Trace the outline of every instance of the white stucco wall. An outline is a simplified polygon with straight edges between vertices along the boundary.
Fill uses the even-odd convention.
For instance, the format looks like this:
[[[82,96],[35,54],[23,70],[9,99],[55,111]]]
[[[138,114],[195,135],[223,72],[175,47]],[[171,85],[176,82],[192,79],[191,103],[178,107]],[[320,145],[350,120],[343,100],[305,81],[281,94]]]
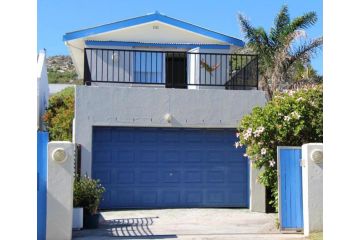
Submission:
[[[46,234],[46,239],[51,240],[70,240],[72,235],[72,219],[73,197],[73,185],[74,163],[74,144],[69,142],[56,142],[48,142],[48,164],[47,201]],[[67,160],[61,163],[54,161],[52,155],[53,151],[58,148],[64,149],[67,154]]]
[[[253,165],[251,162],[250,167],[250,205],[249,207],[251,212],[260,212],[265,213],[266,211],[265,187],[262,184],[258,183],[257,178],[261,171],[253,167]]]
[[[37,62],[37,125],[40,130],[44,129],[44,124],[42,120],[42,117],[48,105],[49,91],[48,83],[47,68],[46,54],[45,50],[41,50],[38,55]]]
[[[263,106],[266,101],[264,92],[256,90],[196,90],[180,89],[133,87],[110,87],[88,86],[76,86],[76,94],[74,134],[75,142],[82,145],[82,150],[81,154],[82,158],[81,170],[82,174],[86,173],[91,176],[92,126],[127,126],[150,127],[170,127],[193,128],[237,128],[239,122],[244,115],[250,113],[253,107],[258,106]],[[256,196],[259,200],[253,200],[253,204],[264,201],[265,196],[263,191],[256,189]],[[164,118],[165,113],[170,113],[173,117],[172,123],[167,123]],[[252,176],[254,183],[249,184],[255,187],[256,172]]]
[[[323,162],[316,163],[312,158],[312,151],[317,150],[323,151],[323,145],[320,143],[310,143],[302,145],[302,175],[303,197],[303,214],[304,232],[305,236],[309,236],[310,232],[323,231]]]

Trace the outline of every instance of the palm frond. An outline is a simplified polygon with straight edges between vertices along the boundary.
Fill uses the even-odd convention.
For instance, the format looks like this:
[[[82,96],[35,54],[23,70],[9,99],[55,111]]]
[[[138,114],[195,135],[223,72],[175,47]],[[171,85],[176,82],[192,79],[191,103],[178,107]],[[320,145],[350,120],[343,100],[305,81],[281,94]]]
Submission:
[[[279,41],[281,36],[290,23],[290,18],[289,14],[288,7],[287,5],[283,5],[280,11],[276,17],[274,21],[274,27],[271,28],[269,37],[273,43],[274,46],[276,46],[280,45],[280,41]]]
[[[239,13],[238,18],[239,22],[241,26],[242,31],[245,35],[245,36],[248,41],[248,46],[250,46],[253,50],[259,54],[263,54],[269,51],[266,50],[266,49],[269,42],[268,36],[263,28],[259,28],[257,29],[251,26],[251,25],[246,17]]]
[[[287,5],[283,5],[281,9],[277,16],[276,17],[274,22],[275,26],[275,28],[279,33],[285,26],[289,25],[290,21],[289,10],[288,12],[288,7]]]
[[[317,21],[318,20],[317,16],[315,12],[308,12],[301,16],[294,19],[293,20],[290,24],[290,28],[292,32],[293,31],[300,29],[305,29],[309,27],[314,25]]]
[[[244,33],[245,37],[246,38],[250,41],[255,41],[256,36],[255,32],[255,28],[253,27],[252,26],[249,21],[244,15],[240,14],[238,14],[238,20],[240,24],[242,32]]]
[[[323,44],[323,37],[320,37],[312,40],[308,43],[301,44],[300,46],[296,48],[288,59],[285,64],[287,69],[295,62],[298,61],[308,61],[317,51]]]

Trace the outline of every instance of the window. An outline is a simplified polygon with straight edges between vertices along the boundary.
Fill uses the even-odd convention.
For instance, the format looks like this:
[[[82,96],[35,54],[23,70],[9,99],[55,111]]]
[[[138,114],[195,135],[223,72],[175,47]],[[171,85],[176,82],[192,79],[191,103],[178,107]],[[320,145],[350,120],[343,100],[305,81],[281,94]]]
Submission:
[[[143,83],[164,83],[163,80],[163,61],[164,57],[163,53],[153,52],[135,52],[134,55],[134,82]]]

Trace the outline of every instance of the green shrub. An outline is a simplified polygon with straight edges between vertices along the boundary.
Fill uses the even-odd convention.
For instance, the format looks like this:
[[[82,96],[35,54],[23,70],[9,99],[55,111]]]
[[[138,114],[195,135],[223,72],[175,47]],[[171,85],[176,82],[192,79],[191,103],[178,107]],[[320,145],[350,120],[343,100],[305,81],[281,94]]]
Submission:
[[[83,207],[84,209],[84,213],[87,214],[94,214],[96,213],[101,200],[102,200],[102,196],[105,191],[105,188],[101,185],[99,180],[91,179],[89,177],[85,176],[76,176],[74,181],[73,200],[73,207]]]
[[[75,80],[77,79],[77,75],[75,71],[68,71],[60,72],[60,67],[55,68],[57,69],[48,69],[48,79],[49,83],[70,83],[70,81]]]
[[[56,94],[50,97],[48,107],[43,117],[45,123],[49,132],[49,137],[51,141],[57,140],[60,141],[72,141],[72,126],[74,115],[74,87],[69,87]]]
[[[315,87],[275,94],[274,98],[263,107],[255,107],[251,114],[245,116],[241,121],[238,128],[238,133],[239,141],[235,144],[238,146],[246,145],[246,154],[252,162],[254,167],[258,169],[264,169],[257,179],[257,181],[270,189],[271,193],[269,204],[273,206],[278,212],[277,168],[276,164],[277,158],[276,146],[300,146],[306,143],[323,141],[323,93],[322,86],[315,86]]]

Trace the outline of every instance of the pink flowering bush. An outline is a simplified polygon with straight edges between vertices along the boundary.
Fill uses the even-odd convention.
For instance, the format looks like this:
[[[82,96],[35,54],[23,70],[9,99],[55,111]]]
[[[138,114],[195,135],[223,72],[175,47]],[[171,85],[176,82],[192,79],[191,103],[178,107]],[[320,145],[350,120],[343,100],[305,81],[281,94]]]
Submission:
[[[263,169],[257,180],[269,189],[271,193],[269,204],[278,210],[277,187],[277,146],[300,146],[303,144],[311,142],[323,142],[323,93],[322,86],[316,86],[311,88],[302,89],[295,91],[289,91],[275,94],[274,98],[263,107],[258,107],[254,108],[251,114],[245,116],[241,121],[239,125],[237,135],[239,141],[235,143],[235,147],[246,146],[246,154],[252,162],[254,167],[259,169]]]

